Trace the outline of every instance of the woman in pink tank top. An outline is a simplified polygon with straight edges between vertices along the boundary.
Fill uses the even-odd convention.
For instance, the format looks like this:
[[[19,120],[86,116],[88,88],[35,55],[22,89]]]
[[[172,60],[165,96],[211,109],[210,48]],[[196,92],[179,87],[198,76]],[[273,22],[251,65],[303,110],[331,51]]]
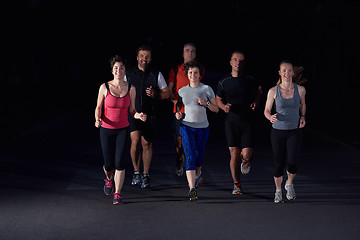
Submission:
[[[114,79],[101,85],[99,91],[95,113],[95,126],[100,129],[100,139],[104,160],[104,164],[103,169],[106,176],[105,180],[104,191],[106,195],[114,194],[113,204],[122,204],[121,195],[120,195],[125,176],[125,164],[129,157],[129,129],[128,114],[143,121],[146,121],[146,115],[135,112],[135,87],[128,84],[126,80],[124,58],[117,56],[110,59],[111,68]],[[115,193],[113,186],[115,184]]]

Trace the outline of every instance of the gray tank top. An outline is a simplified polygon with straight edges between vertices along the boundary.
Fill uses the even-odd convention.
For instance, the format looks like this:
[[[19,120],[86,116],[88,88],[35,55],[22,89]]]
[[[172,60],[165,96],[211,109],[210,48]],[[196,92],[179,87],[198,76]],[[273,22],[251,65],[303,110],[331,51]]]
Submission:
[[[294,84],[294,93],[293,97],[289,99],[285,99],[282,97],[280,89],[280,85],[277,85],[277,92],[275,100],[275,103],[276,113],[278,113],[277,117],[278,121],[272,124],[272,127],[275,129],[284,130],[288,130],[297,129],[299,124],[299,117],[300,117],[299,113],[300,109],[299,110],[300,104],[300,97],[297,84]]]

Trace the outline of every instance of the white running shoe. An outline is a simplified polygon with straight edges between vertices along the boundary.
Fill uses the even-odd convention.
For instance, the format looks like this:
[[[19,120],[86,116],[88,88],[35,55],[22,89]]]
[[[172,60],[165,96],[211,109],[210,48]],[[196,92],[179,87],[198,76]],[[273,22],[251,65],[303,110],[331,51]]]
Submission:
[[[284,202],[282,196],[282,191],[280,190],[276,190],[275,195],[274,202],[277,203],[282,203]]]
[[[242,193],[242,185],[241,184],[237,184],[237,186],[235,183],[233,189],[232,194],[235,195],[241,195]]]
[[[249,174],[250,170],[250,162],[245,160],[242,160],[241,167],[241,172],[244,176],[245,175]]]
[[[296,199],[296,194],[294,189],[294,185],[292,184],[287,184],[286,183],[285,188],[287,191],[286,196],[288,200],[292,200]]]

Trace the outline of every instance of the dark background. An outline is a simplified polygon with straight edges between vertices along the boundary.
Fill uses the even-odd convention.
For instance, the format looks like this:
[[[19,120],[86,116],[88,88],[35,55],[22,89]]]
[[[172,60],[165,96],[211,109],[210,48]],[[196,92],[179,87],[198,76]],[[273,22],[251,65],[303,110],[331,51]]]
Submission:
[[[216,82],[231,69],[228,64],[231,52],[235,49],[241,49],[246,52],[248,71],[262,82],[264,93],[262,105],[264,103],[268,89],[276,84],[278,77],[277,71],[279,62],[284,59],[291,59],[294,63],[305,67],[304,77],[309,80],[305,85],[307,92],[307,125],[313,129],[355,146],[360,147],[359,128],[357,124],[358,94],[360,90],[359,73],[359,17],[360,3],[353,1],[280,1],[219,1],[215,2],[181,1],[171,1],[155,3],[154,1],[56,1],[35,0],[31,1],[4,1],[0,2],[1,46],[0,80],[1,84],[1,140],[5,141],[11,136],[64,113],[75,111],[89,112],[89,120],[86,124],[93,125],[94,120],[93,115],[99,86],[105,81],[111,80],[112,76],[109,68],[108,59],[116,53],[128,58],[130,67],[136,63],[136,49],[143,44],[149,44],[153,49],[153,64],[160,68],[166,78],[171,67],[180,64],[183,44],[187,42],[195,42],[198,48],[198,58],[205,66],[207,74],[204,80],[216,89]],[[85,124],[73,119],[69,124]]]

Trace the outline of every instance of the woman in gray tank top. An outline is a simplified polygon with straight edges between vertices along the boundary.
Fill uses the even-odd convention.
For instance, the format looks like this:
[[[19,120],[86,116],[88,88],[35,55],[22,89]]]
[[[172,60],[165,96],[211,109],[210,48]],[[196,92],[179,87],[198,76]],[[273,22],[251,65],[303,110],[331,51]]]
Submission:
[[[297,166],[296,164],[300,149],[302,134],[302,128],[306,125],[305,116],[306,110],[305,97],[306,91],[304,87],[294,83],[294,69],[292,63],[288,61],[283,61],[280,64],[279,76],[280,74],[280,83],[269,90],[264,112],[265,117],[272,123],[271,140],[275,163],[274,170],[274,180],[276,188],[274,202],[276,203],[283,202],[282,197],[282,182],[287,158],[287,180],[285,186],[287,200],[294,200],[296,197],[293,182],[297,172]],[[270,114],[275,101],[276,114]]]

